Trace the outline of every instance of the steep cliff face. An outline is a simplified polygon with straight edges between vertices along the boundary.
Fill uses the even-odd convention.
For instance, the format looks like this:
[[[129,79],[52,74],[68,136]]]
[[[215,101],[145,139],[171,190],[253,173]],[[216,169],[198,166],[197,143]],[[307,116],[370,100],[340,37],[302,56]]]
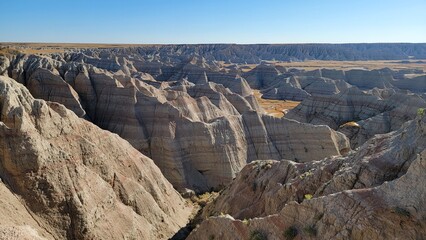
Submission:
[[[323,77],[309,76],[309,73],[305,73],[301,76],[291,76],[281,75],[276,78],[270,83],[272,86],[268,88],[263,89],[262,92],[263,93],[262,97],[268,99],[290,100],[297,101],[302,101],[309,96],[314,95],[332,95],[337,94],[348,89],[351,85],[343,80],[335,80]]]
[[[221,212],[226,213],[240,219],[264,216],[279,212],[288,202],[293,201],[302,202],[306,194],[310,194],[316,197],[327,195],[346,190],[374,187],[399,177],[404,174],[416,155],[426,147],[426,136],[424,132],[424,123],[418,120],[417,124],[413,122],[404,126],[400,130],[387,134],[377,136],[368,141],[356,152],[352,152],[345,157],[333,157],[314,162],[302,163],[296,163],[292,161],[257,161],[245,167],[227,189],[216,199],[215,203],[209,205],[204,212],[205,216]]]
[[[223,61],[229,63],[243,63],[258,64],[265,60],[288,61],[321,60],[343,60],[341,61],[367,60],[406,59],[408,55],[418,59],[426,59],[426,44],[422,43],[415,44],[405,43],[395,43],[383,44],[378,44],[271,44],[254,44],[248,45],[226,44],[178,45],[154,45],[131,48],[118,48],[114,49],[114,55],[128,55],[136,52],[145,59],[153,59],[163,62],[175,60],[177,57],[200,56],[204,57],[208,61]],[[85,54],[96,57],[102,56],[107,60],[110,53],[107,51],[100,51],[96,49],[89,49],[84,51]],[[111,67],[111,61],[107,61],[106,67]],[[112,64],[113,68],[116,65]]]
[[[9,235],[31,238],[38,236],[55,239],[108,239],[125,238],[166,239],[173,235],[179,228],[185,225],[191,209],[163,176],[153,161],[136,150],[127,142],[116,135],[103,130],[81,118],[57,103],[34,99],[24,86],[7,77],[0,77],[0,176],[4,184],[0,184],[2,202],[11,200],[10,206],[16,206],[17,211],[2,218],[0,232]],[[2,213],[8,210],[1,204]]]
[[[252,163],[246,166],[228,188],[224,190],[218,198],[205,209],[204,216],[216,215],[220,212],[231,215],[219,217],[211,217],[206,220],[190,235],[189,239],[200,239],[211,236],[222,239],[247,239],[256,234],[260,234],[270,239],[282,239],[298,236],[313,239],[335,238],[340,239],[384,239],[393,238],[418,239],[426,234],[424,219],[426,215],[425,201],[426,187],[418,182],[426,181],[426,138],[426,117],[419,117],[394,132],[377,136],[364,144],[359,151],[350,154],[346,157],[330,158],[315,162],[305,163],[296,163],[289,161],[261,161]],[[253,218],[244,221],[233,218]]]
[[[110,72],[95,67],[89,64],[54,60],[43,57],[38,65],[34,59],[31,69],[25,69],[27,63],[23,60],[22,64],[12,64],[10,69],[14,72],[25,73],[15,76],[25,84],[35,96],[48,100],[53,100],[64,104],[80,116],[88,119],[100,127],[118,134],[129,142],[142,153],[152,158],[170,182],[179,190],[189,188],[199,191],[205,191],[225,185],[234,178],[247,162],[259,159],[277,159],[286,158],[302,162],[334,155],[339,155],[348,148],[348,141],[344,136],[324,126],[315,127],[283,119],[274,119],[255,112],[260,110],[250,88],[244,79],[228,79],[226,74],[214,76],[200,70],[200,66],[186,65],[176,77],[175,85],[170,82],[159,83],[154,79],[148,80],[129,76],[122,71]],[[226,82],[240,93],[235,93],[223,85],[209,80]],[[131,72],[132,67],[125,61],[127,68]]]
[[[362,91],[354,87],[335,95],[314,95],[307,98],[299,105],[288,113],[286,117],[302,122],[317,124],[324,124],[343,132],[351,139],[351,143],[353,148],[357,147],[376,134],[386,133],[397,129],[405,122],[416,117],[418,109],[426,107],[426,101],[417,94],[407,94],[399,91],[391,90],[381,90],[377,89],[367,92]],[[356,126],[350,125],[343,125],[349,122],[356,122]]]
[[[348,83],[357,87],[361,89],[366,89],[379,88],[383,89],[391,86],[390,82],[393,80],[391,71],[387,69],[383,69],[379,70],[374,70],[370,71],[366,70],[350,70],[345,72],[345,78]]]
[[[266,236],[270,239],[282,239],[298,235],[302,238],[407,238],[418,239],[425,235],[425,186],[414,181],[424,181],[426,138],[424,113],[418,110],[426,107],[424,72],[419,70],[370,70],[300,69],[284,67],[274,60],[297,61],[311,59],[398,59],[408,56],[423,57],[426,49],[424,44],[371,44],[367,53],[364,44],[332,45],[153,45],[140,47],[69,49],[65,52],[39,56],[14,53],[0,57],[0,213],[0,237],[30,239],[165,239],[171,237],[185,224],[191,209],[174,189],[189,193],[188,188],[200,193],[214,189],[223,189],[219,197],[202,211],[202,218],[207,218],[189,239],[248,239],[254,235]],[[282,119],[266,115],[257,102],[251,87],[258,88],[265,98],[303,101]],[[221,213],[233,215],[224,217],[209,217]]]

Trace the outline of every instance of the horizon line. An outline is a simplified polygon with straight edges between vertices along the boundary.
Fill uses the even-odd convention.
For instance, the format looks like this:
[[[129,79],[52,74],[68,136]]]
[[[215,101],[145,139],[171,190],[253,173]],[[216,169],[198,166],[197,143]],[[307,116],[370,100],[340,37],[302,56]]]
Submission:
[[[426,44],[426,42],[302,42],[280,43],[242,43],[220,42],[194,43],[127,43],[119,42],[115,43],[109,42],[46,42],[42,41],[38,42],[33,42],[19,41],[15,42],[5,41],[0,41],[0,44],[70,44],[83,45],[87,44],[96,45],[136,45],[134,46],[141,45],[306,45],[310,44],[317,45],[338,45],[361,44]]]

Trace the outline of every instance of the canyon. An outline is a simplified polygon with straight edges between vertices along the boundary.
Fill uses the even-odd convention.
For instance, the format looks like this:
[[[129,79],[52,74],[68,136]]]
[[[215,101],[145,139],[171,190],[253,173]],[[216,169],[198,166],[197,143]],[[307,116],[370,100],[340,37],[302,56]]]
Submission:
[[[247,45],[225,44],[174,45],[22,44],[2,43],[0,47],[0,212],[6,217],[0,220],[0,239],[145,239],[316,239],[384,239],[393,238],[422,239],[426,234],[425,186],[420,182],[425,178],[426,116],[426,62],[426,44],[327,44]],[[217,192],[217,197],[200,206],[190,199],[212,191]]]

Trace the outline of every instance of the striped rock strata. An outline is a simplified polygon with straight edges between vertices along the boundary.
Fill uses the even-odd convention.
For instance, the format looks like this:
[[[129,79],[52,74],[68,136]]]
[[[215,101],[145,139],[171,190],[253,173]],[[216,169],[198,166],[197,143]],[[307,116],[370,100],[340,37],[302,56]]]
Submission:
[[[258,234],[268,239],[286,239],[292,236],[304,239],[386,239],[390,238],[417,239],[425,235],[425,225],[426,209],[425,205],[426,187],[420,183],[426,180],[426,117],[419,117],[405,124],[397,131],[387,134],[377,136],[364,144],[359,151],[351,153],[347,157],[327,158],[321,161],[306,163],[297,163],[289,161],[262,161],[254,162],[246,166],[228,188],[226,188],[216,200],[205,208],[204,216],[224,214],[225,216],[211,217],[206,220],[190,235],[188,239],[216,238],[221,239],[248,239]]]
[[[191,209],[174,189],[151,159],[141,154],[127,142],[116,135],[104,130],[81,118],[60,104],[34,99],[24,86],[7,77],[0,77],[0,177],[2,181],[0,185],[0,209],[2,217],[0,221],[0,236],[34,239],[40,238],[53,239],[108,239],[127,238],[150,239],[168,239],[181,227],[185,225]],[[12,215],[10,208],[15,208]]]

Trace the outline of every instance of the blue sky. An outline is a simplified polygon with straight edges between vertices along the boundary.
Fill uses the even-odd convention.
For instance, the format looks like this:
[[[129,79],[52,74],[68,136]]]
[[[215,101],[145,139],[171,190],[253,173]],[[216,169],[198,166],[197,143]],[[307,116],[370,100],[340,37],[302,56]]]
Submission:
[[[73,42],[96,43],[262,43],[343,43],[366,42],[426,42],[426,0],[251,0],[114,0],[0,0],[1,13],[0,18],[0,42]]]

